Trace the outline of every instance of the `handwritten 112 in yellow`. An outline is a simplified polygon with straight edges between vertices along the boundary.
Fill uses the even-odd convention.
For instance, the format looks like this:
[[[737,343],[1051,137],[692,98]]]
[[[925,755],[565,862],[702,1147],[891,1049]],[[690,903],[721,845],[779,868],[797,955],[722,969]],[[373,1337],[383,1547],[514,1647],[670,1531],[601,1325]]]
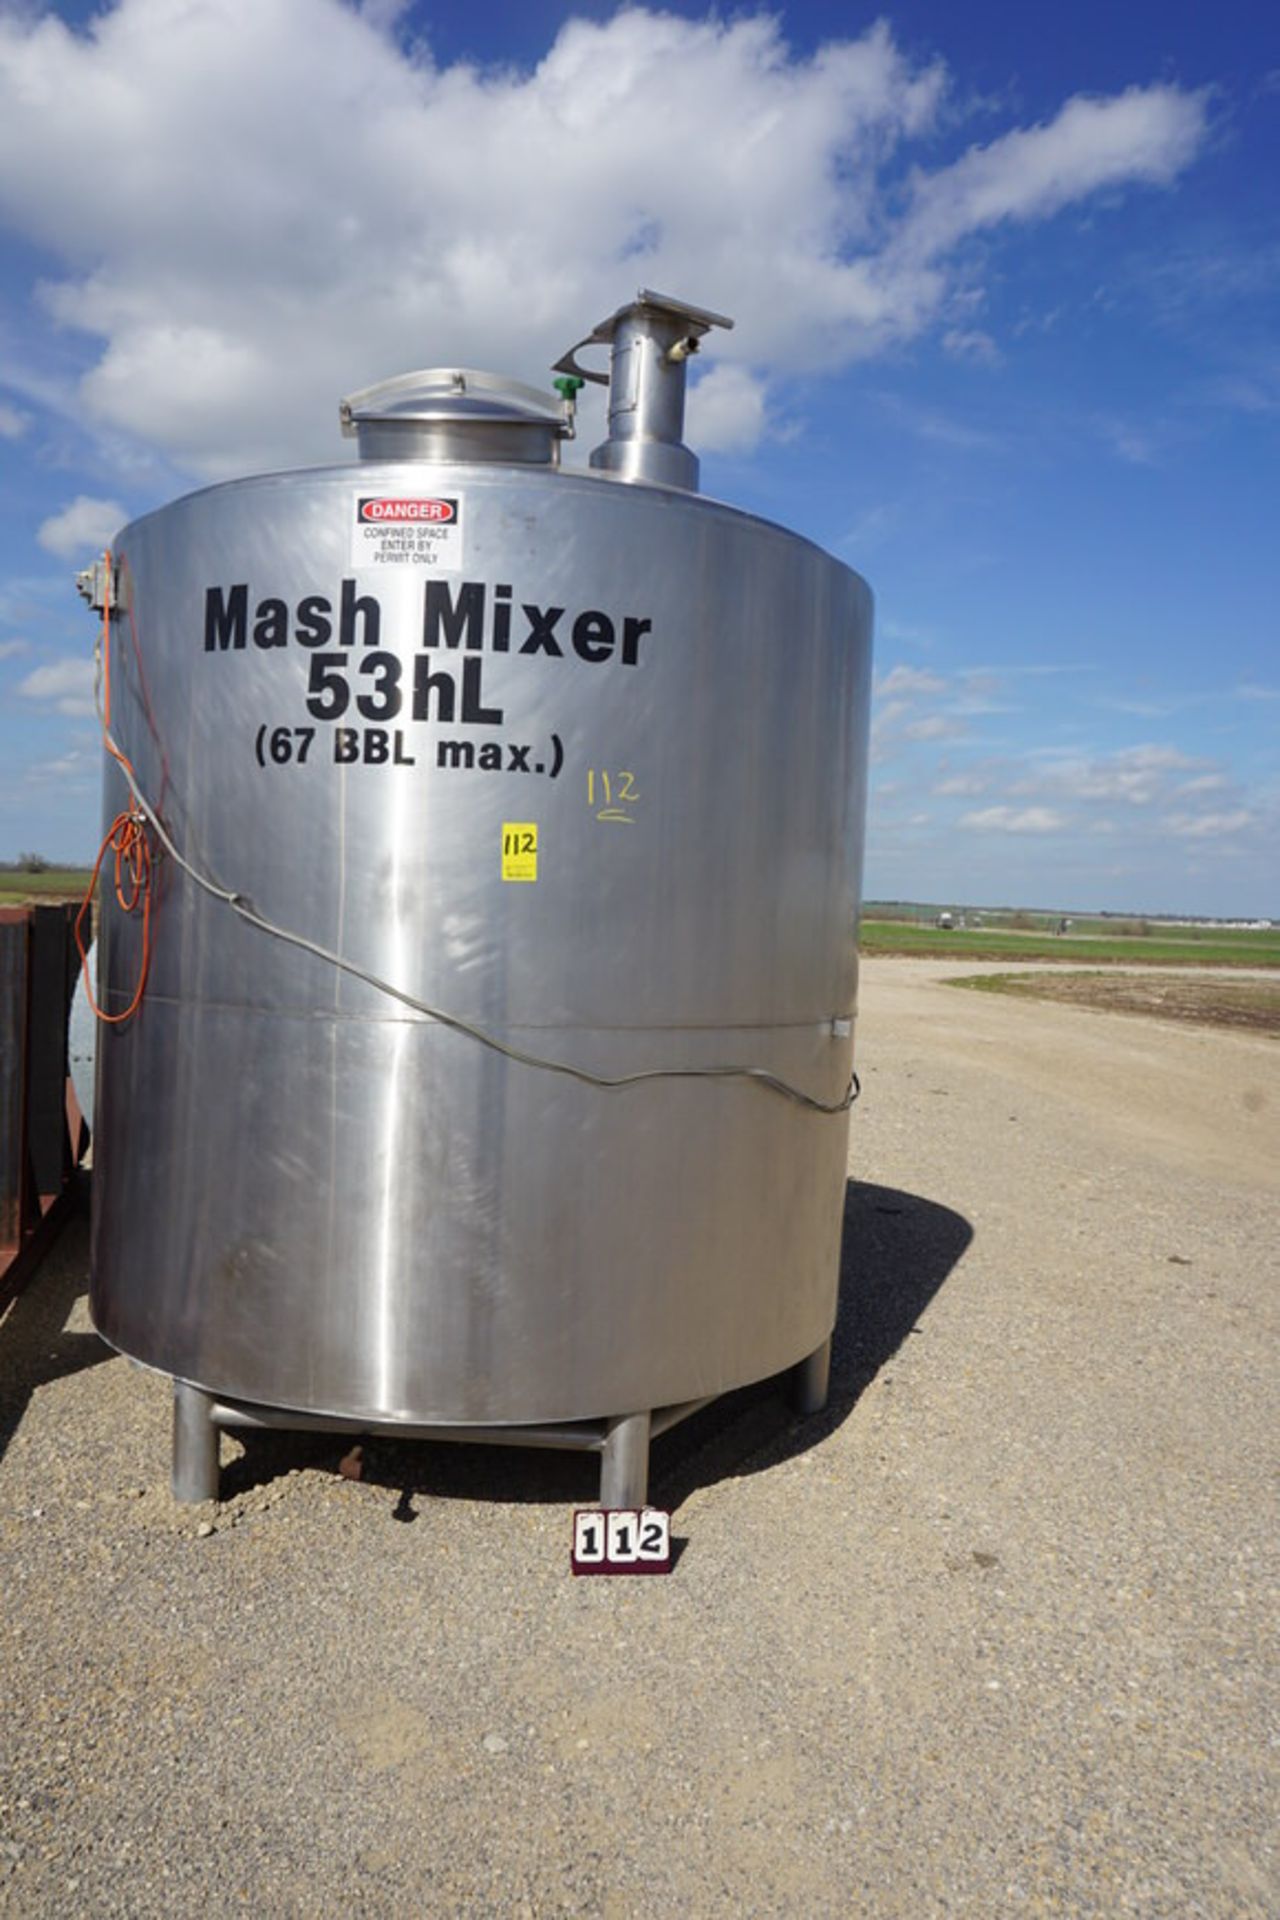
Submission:
[[[626,770],[614,772],[589,768],[587,772],[587,801],[598,820],[634,824],[634,814],[629,810],[642,798],[635,784],[635,774]]]
[[[538,876],[538,828],[536,822],[504,822],[502,828],[501,878],[505,882],[536,883]]]

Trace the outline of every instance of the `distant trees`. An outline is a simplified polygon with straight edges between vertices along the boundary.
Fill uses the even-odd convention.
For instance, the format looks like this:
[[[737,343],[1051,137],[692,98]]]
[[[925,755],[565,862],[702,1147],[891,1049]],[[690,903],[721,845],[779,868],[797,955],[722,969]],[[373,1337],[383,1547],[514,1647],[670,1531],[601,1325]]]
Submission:
[[[39,853],[31,852],[25,852],[18,855],[15,864],[17,871],[30,874],[40,874],[50,871],[52,863]]]

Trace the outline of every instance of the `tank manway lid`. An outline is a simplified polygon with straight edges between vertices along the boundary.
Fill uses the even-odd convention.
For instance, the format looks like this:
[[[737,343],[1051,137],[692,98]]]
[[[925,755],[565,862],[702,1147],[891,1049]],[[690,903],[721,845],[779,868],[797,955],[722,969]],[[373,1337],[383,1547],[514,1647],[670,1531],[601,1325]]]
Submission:
[[[405,374],[362,390],[339,403],[343,435],[357,439],[361,459],[558,464],[560,440],[573,434],[573,400],[523,385],[502,376],[476,370],[436,368]]]

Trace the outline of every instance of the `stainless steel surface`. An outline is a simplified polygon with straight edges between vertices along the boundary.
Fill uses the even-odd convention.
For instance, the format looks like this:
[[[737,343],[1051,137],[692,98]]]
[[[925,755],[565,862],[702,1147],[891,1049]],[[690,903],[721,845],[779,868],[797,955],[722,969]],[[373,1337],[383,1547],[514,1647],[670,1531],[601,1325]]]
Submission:
[[[343,436],[356,438],[361,460],[496,461],[506,464],[552,464],[559,460],[559,441],[573,434],[573,408],[566,400],[497,375],[474,370],[437,368],[396,376],[342,400],[339,410]]]
[[[699,461],[683,441],[687,361],[711,327],[732,329],[732,319],[642,288],[635,301],[619,309],[557,362],[555,367],[577,377],[603,383],[605,375],[578,362],[577,355],[584,346],[601,344],[610,346],[608,437],[590,456],[591,467],[630,481],[640,481],[696,491],[699,483]]]
[[[529,1447],[536,1449],[598,1453],[601,1457],[600,1501],[602,1506],[641,1506],[647,1497],[649,1442],[709,1404],[704,1398],[644,1413],[586,1424],[567,1422],[526,1426],[424,1426],[395,1422],[372,1422],[215,1400],[180,1382],[175,1382],[175,1497],[186,1502],[217,1497],[217,1430],[282,1430],[342,1432],[425,1441]]]
[[[533,1425],[479,1426],[422,1425],[400,1422],[374,1422],[220,1401],[212,1403],[212,1418],[218,1426],[232,1430],[276,1430],[348,1433],[432,1442],[460,1442],[590,1452],[603,1450],[606,1436],[603,1424],[547,1423]]]
[[[852,1062],[858,905],[865,791],[871,595],[857,576],[800,538],[701,498],[542,468],[370,463],[231,483],[182,500],[126,529],[118,542],[125,609],[113,621],[114,728],[184,854],[274,919],[517,1046],[597,1072],[756,1063],[830,1101],[841,1098]],[[665,1080],[609,1092],[514,1064],[244,924],[162,861],[149,989],[138,1018],[103,1035],[95,1132],[94,1319],[114,1345],[221,1398],[366,1422],[493,1425],[580,1421],[704,1398],[791,1365],[823,1343],[833,1322],[848,1127],[748,1081]],[[356,500],[455,500],[450,546],[353,567]],[[101,931],[106,1005],[124,1005],[137,966],[137,929],[108,904]],[[502,879],[503,830],[537,828],[537,880]],[[106,777],[109,816],[125,798],[115,770]]]
[[[93,1122],[99,1024],[89,1003],[85,974],[97,985],[97,945],[95,941],[89,947],[85,965],[78,975],[70,1014],[68,1034],[68,1066],[79,1108],[88,1123]]]
[[[8,1267],[9,1251],[20,1246],[25,1208],[23,1197],[26,1175],[25,1111],[30,938],[29,914],[23,909],[0,910],[0,1250],[0,1274]]]
[[[610,1419],[607,1426],[602,1459],[599,1500],[602,1508],[641,1508],[647,1502],[651,1421],[647,1411]]]
[[[813,1415],[825,1408],[828,1396],[831,1354],[831,1342],[829,1338],[797,1364],[792,1376],[792,1394],[795,1410],[803,1416]]]
[[[181,1504],[196,1504],[217,1498],[219,1490],[219,1428],[215,1423],[213,1397],[184,1381],[175,1381],[173,1407],[172,1489],[174,1499]]]

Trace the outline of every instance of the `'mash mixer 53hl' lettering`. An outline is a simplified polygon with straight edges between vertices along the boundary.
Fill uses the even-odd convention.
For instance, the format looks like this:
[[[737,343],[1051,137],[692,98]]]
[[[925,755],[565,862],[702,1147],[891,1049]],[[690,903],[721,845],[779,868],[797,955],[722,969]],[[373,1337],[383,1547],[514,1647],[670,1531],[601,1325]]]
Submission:
[[[100,945],[101,1042],[96,1115],[92,1309],[106,1340],[175,1379],[175,1491],[182,1500],[215,1496],[222,1426],[306,1424],[597,1449],[605,1505],[644,1502],[650,1436],[723,1391],[792,1367],[801,1406],[822,1405],[836,1298],[850,1100],[870,661],[871,595],[860,577],[800,537],[697,494],[698,462],[682,442],[686,359],[718,316],[645,291],[561,361],[557,395],[465,370],[412,373],[342,403],[357,463],[234,481],[187,497],[129,526],[85,587],[102,612],[110,668],[106,808],[151,858],[145,916],[105,900]],[[583,378],[609,384],[609,431],[586,473],[559,464]],[[578,363],[591,342],[610,348],[609,375]]]

